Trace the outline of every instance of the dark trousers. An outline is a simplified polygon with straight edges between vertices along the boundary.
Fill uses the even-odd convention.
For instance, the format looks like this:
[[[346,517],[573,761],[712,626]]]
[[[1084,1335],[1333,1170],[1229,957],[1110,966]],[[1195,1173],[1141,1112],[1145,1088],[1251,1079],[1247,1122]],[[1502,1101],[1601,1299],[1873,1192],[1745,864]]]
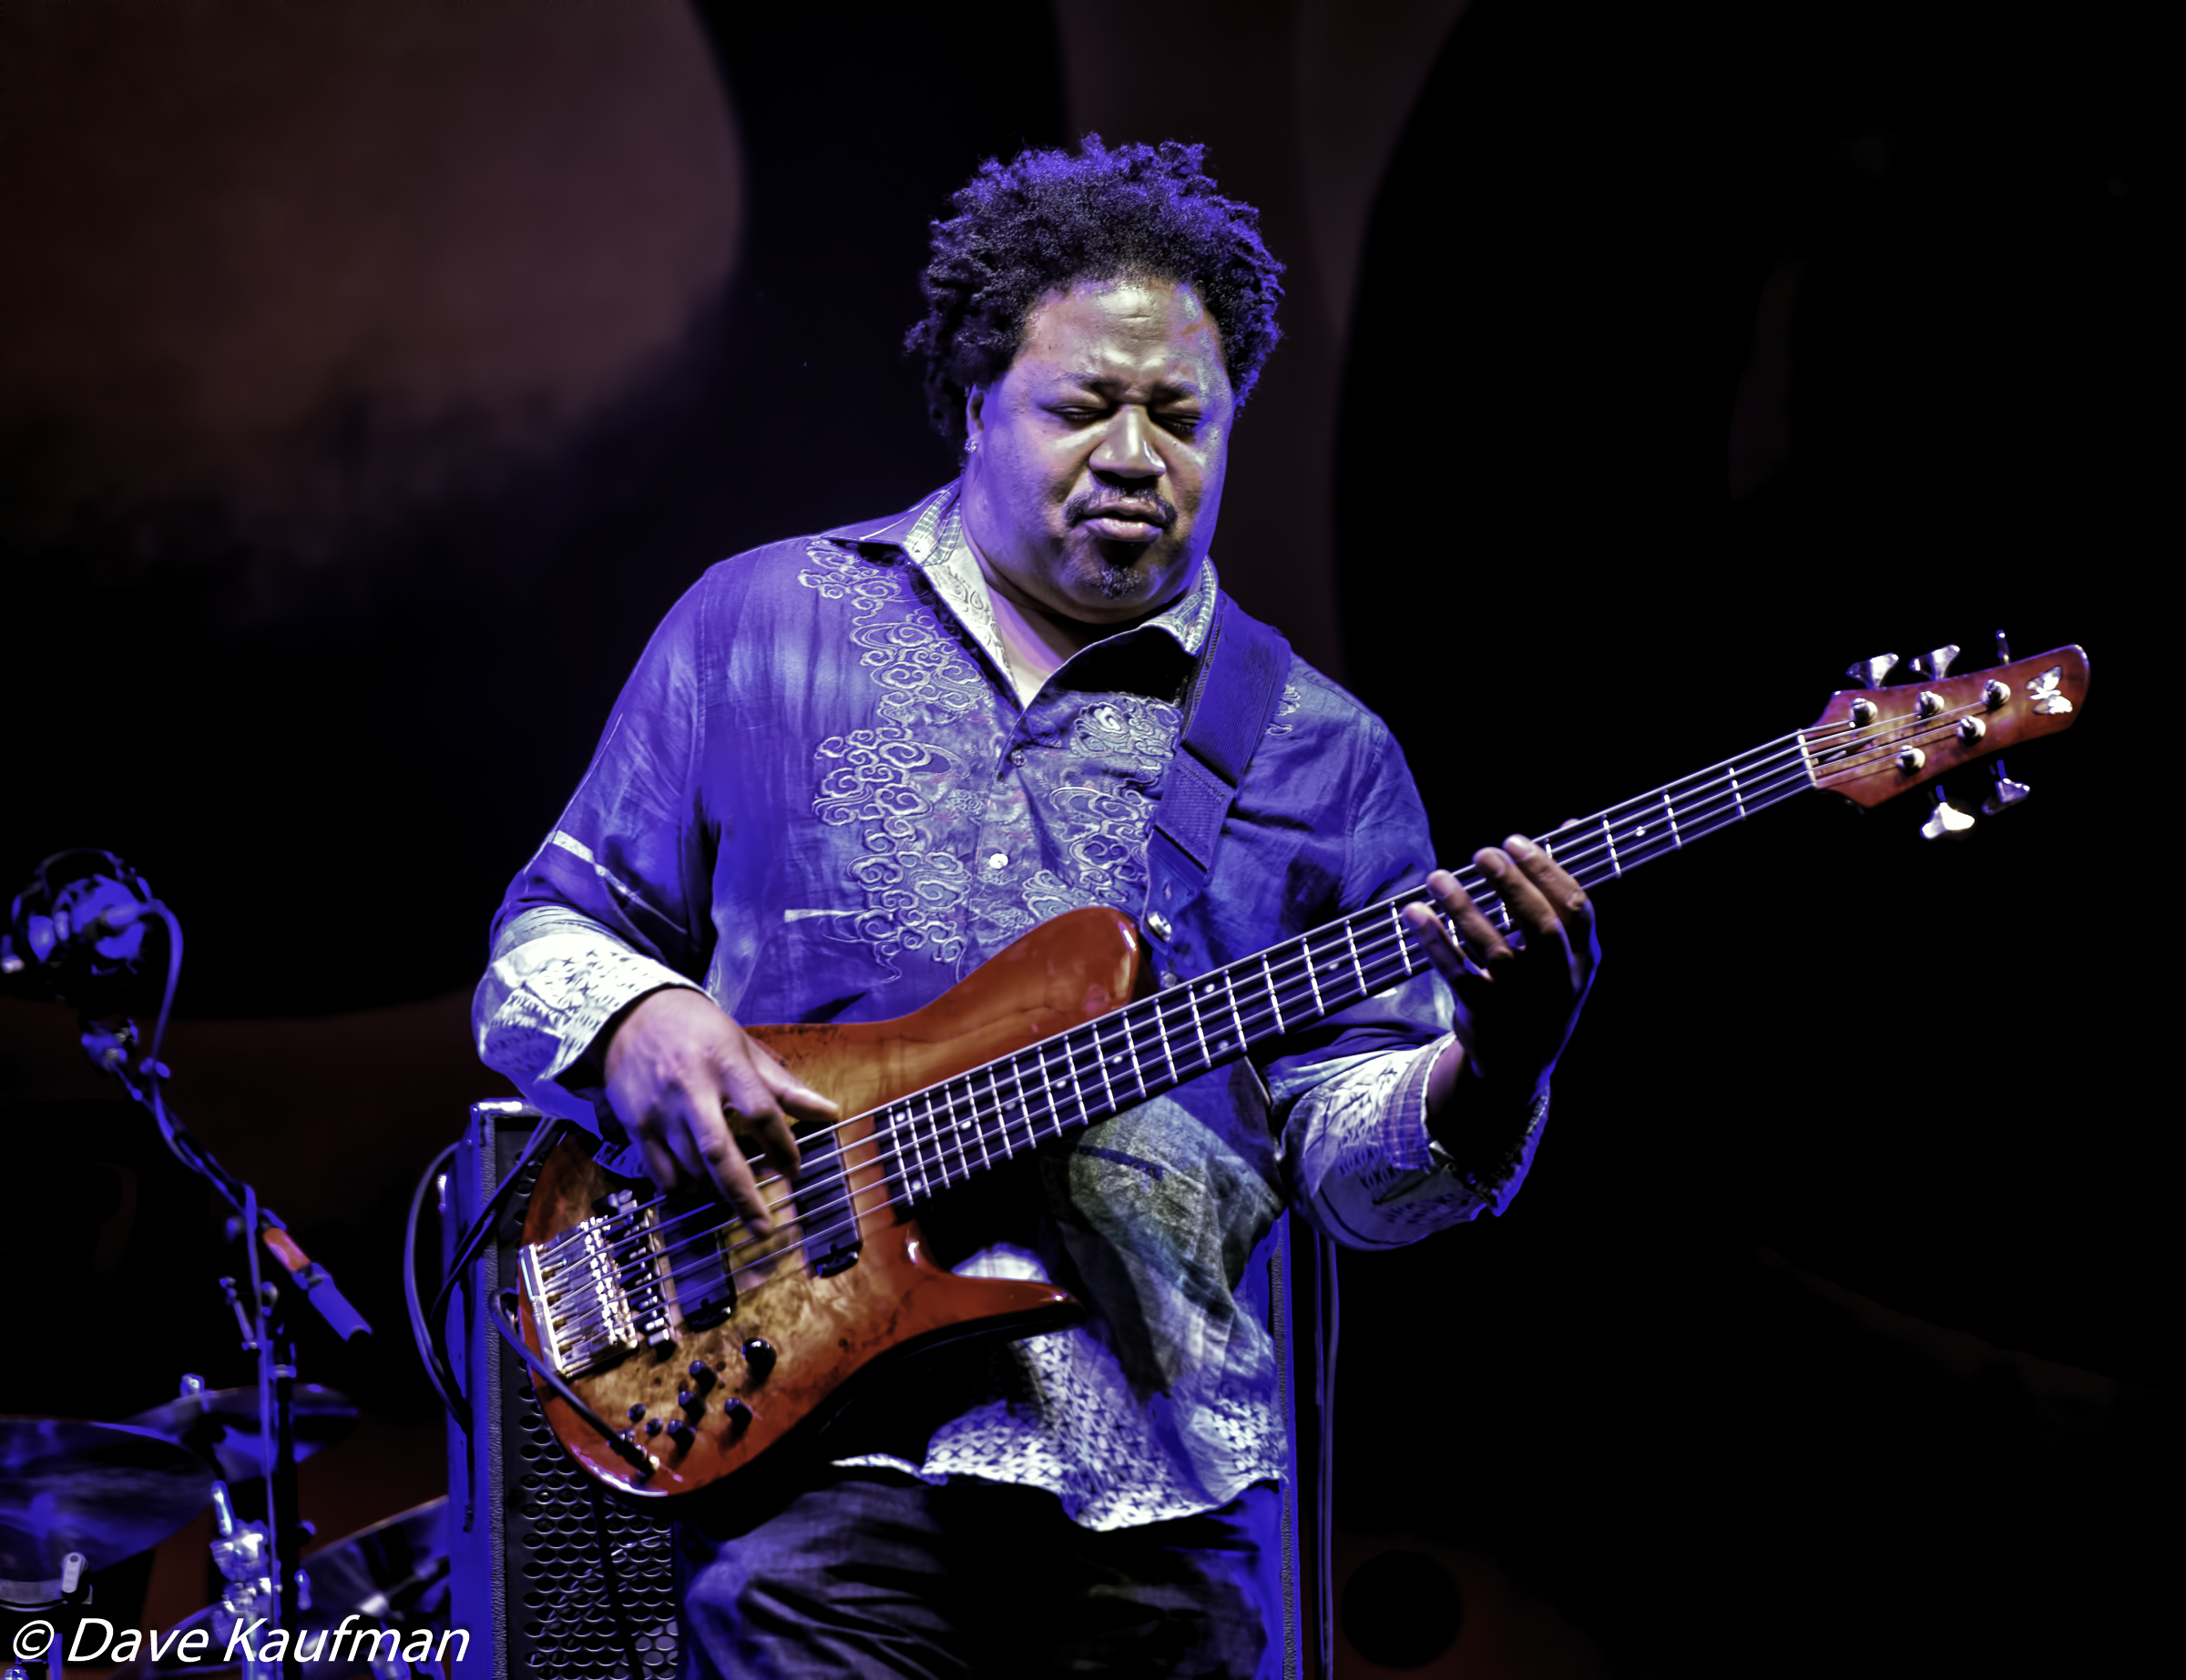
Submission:
[[[1220,1676],[1223,1680],[1276,1680],[1282,1671],[1284,1639],[1279,1493],[1257,1485],[1220,1512],[1099,1533],[1074,1525],[1048,1492],[959,1477],[938,1488],[887,1471],[838,1471],[748,1528],[688,1522],[679,1527],[683,1675],[788,1680],[814,1676],[988,1676],[1017,1680],[1046,1675]]]

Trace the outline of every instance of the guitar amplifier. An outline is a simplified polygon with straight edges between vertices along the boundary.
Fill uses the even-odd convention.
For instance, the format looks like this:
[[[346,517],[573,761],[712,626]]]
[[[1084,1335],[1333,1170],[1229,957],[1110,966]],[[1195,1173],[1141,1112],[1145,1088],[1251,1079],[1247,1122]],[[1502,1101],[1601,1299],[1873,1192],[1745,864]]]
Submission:
[[[451,1301],[447,1341],[468,1410],[469,1430],[449,1430],[449,1536],[453,1624],[472,1634],[451,1680],[645,1680],[675,1674],[678,1644],[671,1521],[666,1514],[601,1490],[571,1462],[547,1429],[526,1368],[498,1335],[487,1315],[499,1290],[514,1286],[518,1237],[531,1185],[529,1174],[515,1189],[494,1233]],[[499,1180],[520,1160],[543,1116],[526,1104],[503,1101],[477,1104],[443,1194],[444,1268]]]

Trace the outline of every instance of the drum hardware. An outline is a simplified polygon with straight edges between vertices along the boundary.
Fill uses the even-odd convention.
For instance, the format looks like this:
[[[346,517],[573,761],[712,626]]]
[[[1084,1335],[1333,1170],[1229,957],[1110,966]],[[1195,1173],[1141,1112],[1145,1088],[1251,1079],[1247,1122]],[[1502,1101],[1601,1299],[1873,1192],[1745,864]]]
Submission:
[[[64,1461],[87,1492],[61,1500],[56,1519],[25,1511],[12,1540],[0,1538],[0,1579],[58,1583],[62,1535],[96,1567],[138,1553],[186,1522],[215,1497],[211,1468],[165,1427],[175,1420],[204,1433],[213,1462],[233,1480],[264,1478],[266,1522],[238,1523],[221,1492],[222,1536],[213,1549],[225,1576],[256,1605],[260,1586],[268,1631],[300,1628],[307,1588],[299,1564],[306,1531],[297,1512],[296,1461],[347,1431],[355,1410],[330,1391],[298,1383],[288,1305],[298,1293],[344,1341],[370,1335],[371,1328],[250,1185],[220,1164],[167,1105],[163,1086],[171,1071],[159,1060],[184,952],[180,924],[138,874],[111,853],[80,849],[47,857],[15,901],[0,937],[0,983],[77,1007],[86,1054],[151,1115],[170,1153],[210,1185],[230,1209],[228,1236],[242,1251],[236,1276],[220,1280],[235,1311],[243,1350],[259,1356],[256,1388],[209,1398],[193,1393],[143,1416],[161,1419],[161,1431],[29,1419],[20,1463],[12,1435],[0,1488],[0,1522],[13,1522],[21,1492],[49,1484]],[[141,1483],[145,1497],[99,1500],[101,1489]],[[157,998],[149,1045],[142,1045],[136,1019]],[[286,1675],[302,1672],[291,1656],[272,1666]],[[110,1466],[87,1474],[83,1462]]]

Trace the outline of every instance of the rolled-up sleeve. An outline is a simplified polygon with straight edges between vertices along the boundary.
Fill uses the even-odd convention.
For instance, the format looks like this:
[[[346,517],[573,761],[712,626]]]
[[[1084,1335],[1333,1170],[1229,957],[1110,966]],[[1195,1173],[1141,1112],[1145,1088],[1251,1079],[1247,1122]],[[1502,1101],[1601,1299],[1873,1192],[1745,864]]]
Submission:
[[[1449,1036],[1415,1050],[1372,1054],[1316,1068],[1322,1076],[1291,1104],[1282,1135],[1292,1199],[1315,1227],[1343,1246],[1368,1248],[1397,1247],[1486,1212],[1499,1215],[1517,1191],[1531,1164],[1549,1104],[1545,1087],[1527,1113],[1524,1130],[1505,1153],[1485,1166],[1462,1172],[1428,1133],[1426,1106],[1428,1077]]]
[[[1521,1185],[1537,1144],[1549,1104],[1546,1086],[1524,1117],[1523,1131],[1494,1159],[1461,1171],[1427,1131],[1428,1075],[1453,1035],[1455,1003],[1447,985],[1431,971],[1363,1001],[1287,1041],[1266,1072],[1278,1124],[1290,1200],[1314,1226],[1341,1245],[1357,1247],[1395,1247],[1441,1228],[1503,1210]],[[1402,751],[1379,724],[1374,764],[1348,820],[1351,841],[1336,915],[1385,901],[1422,881],[1433,864],[1425,811]]]
[[[712,936],[706,895],[708,842],[693,782],[702,716],[699,699],[698,591],[694,590],[662,621],[622,693],[587,773],[550,834],[512,883],[495,922],[488,967],[475,993],[471,1023],[480,1059],[508,1076],[539,1107],[600,1129],[604,1112],[588,1054],[605,1025],[637,998],[667,986],[698,986]]]

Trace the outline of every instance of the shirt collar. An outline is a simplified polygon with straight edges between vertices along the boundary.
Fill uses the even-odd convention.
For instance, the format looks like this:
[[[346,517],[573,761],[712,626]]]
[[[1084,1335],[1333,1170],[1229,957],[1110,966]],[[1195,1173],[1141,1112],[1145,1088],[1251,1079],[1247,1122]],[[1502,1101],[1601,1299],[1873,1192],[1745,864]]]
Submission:
[[[919,566],[1001,671],[1010,668],[1001,645],[986,580],[962,530],[960,478],[940,488],[904,512],[884,520],[840,526],[822,534],[824,537],[859,545],[894,547]],[[1202,650],[1213,618],[1221,585],[1211,557],[1203,560],[1190,589],[1132,630],[1159,630],[1170,636],[1186,655],[1196,658]]]

